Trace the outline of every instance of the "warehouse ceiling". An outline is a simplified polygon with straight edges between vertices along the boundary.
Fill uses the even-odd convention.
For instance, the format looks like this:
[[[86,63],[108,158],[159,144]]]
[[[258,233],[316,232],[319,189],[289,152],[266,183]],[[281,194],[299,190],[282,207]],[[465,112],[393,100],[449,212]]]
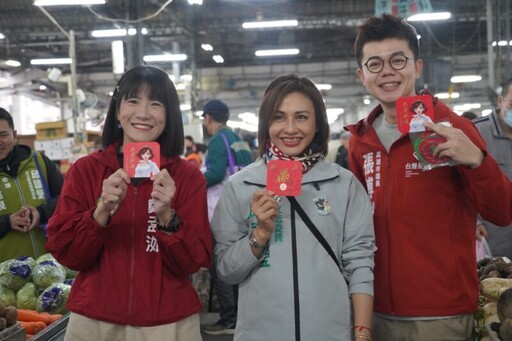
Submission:
[[[144,55],[167,53],[185,53],[188,60],[180,62],[178,70],[171,64],[159,64],[171,73],[180,74],[192,73],[203,77],[193,91],[192,101],[199,103],[206,97],[221,97],[230,91],[243,88],[248,93],[247,100],[257,102],[264,87],[277,73],[292,71],[317,77],[317,82],[330,82],[346,90],[347,100],[353,100],[353,96],[366,94],[356,76],[353,49],[356,26],[375,12],[375,2],[371,0],[204,0],[201,6],[189,5],[186,0],[107,0],[105,5],[44,7],[55,23],[39,8],[33,5],[33,0],[0,0],[0,33],[6,37],[0,41],[0,61],[15,59],[23,64],[18,67],[10,67],[0,62],[0,69],[26,81],[32,78],[27,73],[42,76],[50,66],[30,66],[32,58],[68,57],[70,53],[70,41],[56,24],[69,34],[72,30],[76,43],[78,86],[92,92],[113,87],[116,77],[112,73],[111,38],[93,38],[91,32],[98,29],[126,28],[147,29],[147,34],[124,37],[126,67],[140,64]],[[488,76],[488,14],[485,0],[446,1],[442,0],[431,0],[434,11],[451,11],[452,18],[443,22],[413,23],[421,36],[422,54],[428,63],[422,81],[434,91],[448,90],[446,78],[455,73],[481,74],[484,78],[480,85],[466,86],[469,94],[487,97],[486,88]],[[488,0],[492,7],[491,18],[493,30],[491,40],[510,39],[510,0]],[[496,82],[511,76],[510,61],[510,45],[495,48],[492,55]],[[243,21],[297,19],[300,24],[292,28],[246,30],[242,28]],[[255,57],[255,49],[298,47],[300,54],[289,57]],[[217,54],[223,56],[224,64],[218,64],[211,58]],[[207,43],[213,46],[213,51],[205,51],[200,46]],[[58,66],[65,74],[70,72],[69,66]],[[334,104],[342,96],[343,91],[332,98]]]

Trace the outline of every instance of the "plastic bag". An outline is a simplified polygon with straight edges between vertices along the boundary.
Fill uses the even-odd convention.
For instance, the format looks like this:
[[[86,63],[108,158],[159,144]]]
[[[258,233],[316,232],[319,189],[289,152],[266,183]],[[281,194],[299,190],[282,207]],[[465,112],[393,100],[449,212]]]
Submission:
[[[481,237],[481,240],[476,240],[476,260],[478,261],[485,258],[492,258],[492,254],[489,246],[485,238],[486,237]]]

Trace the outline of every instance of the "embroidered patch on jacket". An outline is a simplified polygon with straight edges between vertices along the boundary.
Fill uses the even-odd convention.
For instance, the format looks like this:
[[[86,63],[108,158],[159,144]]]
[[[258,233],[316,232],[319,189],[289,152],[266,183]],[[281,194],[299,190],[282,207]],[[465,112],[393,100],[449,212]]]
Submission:
[[[314,199],[313,200],[317,208],[317,212],[321,215],[329,215],[331,212],[331,206],[327,199],[323,196],[321,196]]]

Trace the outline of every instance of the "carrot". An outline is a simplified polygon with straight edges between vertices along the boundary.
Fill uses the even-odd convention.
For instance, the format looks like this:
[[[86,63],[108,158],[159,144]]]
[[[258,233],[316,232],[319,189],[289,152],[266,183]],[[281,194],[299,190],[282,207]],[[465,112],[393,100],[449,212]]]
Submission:
[[[49,321],[50,322],[46,324],[50,324],[55,322],[62,318],[64,316],[61,314],[51,314],[47,312],[41,312],[40,314],[48,317]]]
[[[36,334],[48,326],[43,322],[41,321],[29,321],[31,322],[23,321],[18,321],[19,325],[26,330],[26,333],[31,334]]]
[[[18,309],[18,318],[17,316],[18,321],[32,322],[36,322],[40,321],[45,323],[46,324],[50,324],[50,318],[46,315],[44,315],[34,310],[24,309]]]

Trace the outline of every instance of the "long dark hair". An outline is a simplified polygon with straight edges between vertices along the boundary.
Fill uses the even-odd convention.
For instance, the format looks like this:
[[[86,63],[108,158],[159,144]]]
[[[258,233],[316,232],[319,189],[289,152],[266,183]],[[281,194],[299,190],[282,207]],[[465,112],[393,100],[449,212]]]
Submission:
[[[148,96],[152,100],[158,101],[164,104],[166,115],[166,121],[164,130],[157,140],[160,145],[161,154],[165,156],[180,156],[184,148],[184,140],[183,123],[180,108],[179,100],[177,92],[167,73],[161,69],[153,66],[136,66],[125,73],[116,85],[106,118],[102,136],[102,145],[105,147],[123,140],[123,131],[117,119],[117,113],[123,100],[137,96],[143,91],[147,91]]]
[[[329,131],[329,127],[326,110],[322,95],[312,81],[305,77],[300,77],[294,74],[286,74],[277,77],[270,83],[266,90],[260,107],[259,114],[258,139],[258,156],[263,157],[265,153],[267,141],[270,139],[269,128],[271,121],[285,97],[289,94],[295,92],[301,93],[308,97],[314,105],[316,125],[317,130],[312,143],[320,147],[320,151],[326,156],[328,149]]]

